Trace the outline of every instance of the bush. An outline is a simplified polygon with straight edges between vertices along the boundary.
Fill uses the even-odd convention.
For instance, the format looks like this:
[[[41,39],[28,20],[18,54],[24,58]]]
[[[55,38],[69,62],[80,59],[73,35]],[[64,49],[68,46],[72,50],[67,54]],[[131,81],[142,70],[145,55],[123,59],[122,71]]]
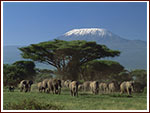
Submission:
[[[34,99],[30,100],[25,100],[27,99],[24,100],[20,103],[15,104],[13,103],[9,103],[5,105],[4,104],[4,109],[7,110],[58,110],[62,109],[62,106],[55,105],[50,103],[44,103],[38,102],[38,101]]]
[[[134,85],[134,92],[140,93],[144,92],[144,89],[145,85],[139,82],[135,82]]]
[[[35,66],[34,62],[30,61],[16,61],[15,63],[11,64],[3,64],[3,82],[4,86],[10,86],[12,85],[16,87],[20,82],[21,80],[26,79],[33,79],[34,76],[35,78]]]

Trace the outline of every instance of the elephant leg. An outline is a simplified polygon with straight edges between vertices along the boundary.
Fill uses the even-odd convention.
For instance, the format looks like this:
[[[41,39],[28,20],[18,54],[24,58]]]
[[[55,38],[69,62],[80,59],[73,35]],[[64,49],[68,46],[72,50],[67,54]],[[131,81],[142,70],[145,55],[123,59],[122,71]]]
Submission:
[[[61,89],[60,87],[58,94],[60,95],[61,91]]]
[[[52,91],[52,94],[54,94],[54,90],[50,90]]]
[[[121,94],[125,91],[121,90],[120,94]]]
[[[121,90],[120,95],[122,95],[122,91]]]
[[[128,95],[131,95],[131,88],[129,88],[127,89]]]
[[[75,96],[77,96],[77,92],[75,92]]]
[[[49,89],[47,89],[47,93],[49,93]]]
[[[96,92],[98,95],[99,91],[98,88]]]
[[[71,96],[73,96],[73,93],[71,89]]]
[[[45,88],[43,88],[43,92],[45,93]]]
[[[50,93],[50,89],[48,87],[47,89],[47,93]]]
[[[130,92],[128,87],[127,90],[127,94],[130,95]]]
[[[55,93],[54,90],[53,86],[52,88],[51,86],[51,90],[53,94]]]

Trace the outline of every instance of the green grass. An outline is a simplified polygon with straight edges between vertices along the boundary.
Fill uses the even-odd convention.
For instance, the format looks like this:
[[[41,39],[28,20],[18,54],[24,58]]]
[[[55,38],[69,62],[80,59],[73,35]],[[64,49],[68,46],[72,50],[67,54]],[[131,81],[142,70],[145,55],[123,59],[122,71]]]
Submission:
[[[56,95],[44,93],[40,93],[36,91],[32,92],[25,93],[23,92],[19,92],[18,90],[14,92],[9,92],[6,90],[4,90],[3,103],[4,101],[4,110],[9,109],[13,110],[20,109],[24,110],[29,109],[43,109],[48,110],[46,109],[54,110],[58,109],[59,110],[146,110],[147,108],[147,99],[146,94],[141,94],[143,93],[138,94],[134,94],[130,97],[124,94],[125,95],[120,95],[119,93],[111,94],[104,94],[94,95],[90,93],[80,92],[78,97],[79,98],[70,96],[70,94],[69,90],[63,89],[61,95]]]

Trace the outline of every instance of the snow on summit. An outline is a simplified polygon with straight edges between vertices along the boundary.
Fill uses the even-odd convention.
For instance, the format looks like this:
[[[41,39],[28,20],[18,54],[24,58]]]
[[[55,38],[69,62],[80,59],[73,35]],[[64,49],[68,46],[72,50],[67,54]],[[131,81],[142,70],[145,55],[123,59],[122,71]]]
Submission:
[[[107,35],[108,36],[113,36],[111,35],[113,34],[105,29],[95,28],[86,28],[82,29],[74,29],[70,31],[69,31],[63,35],[67,36],[76,35],[78,36],[83,35],[81,36],[86,35],[95,35],[102,36],[102,37]]]

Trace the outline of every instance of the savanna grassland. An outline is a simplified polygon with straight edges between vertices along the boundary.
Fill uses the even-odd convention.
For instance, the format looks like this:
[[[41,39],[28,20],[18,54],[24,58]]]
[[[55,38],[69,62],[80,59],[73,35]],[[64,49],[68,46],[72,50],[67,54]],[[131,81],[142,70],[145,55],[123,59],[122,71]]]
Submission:
[[[121,95],[119,93],[111,94],[102,94],[94,95],[89,92],[79,92],[79,96],[78,97],[74,97],[70,96],[70,91],[67,89],[62,89],[62,93],[60,95],[44,93],[40,93],[36,91],[26,92],[28,93],[20,92],[18,91],[20,90],[16,90],[13,92],[7,92],[9,91],[5,89],[3,93],[3,106],[4,110],[42,110],[40,109],[45,110],[146,110],[147,108],[147,98],[146,93],[134,93],[131,98],[126,95],[127,94]]]

